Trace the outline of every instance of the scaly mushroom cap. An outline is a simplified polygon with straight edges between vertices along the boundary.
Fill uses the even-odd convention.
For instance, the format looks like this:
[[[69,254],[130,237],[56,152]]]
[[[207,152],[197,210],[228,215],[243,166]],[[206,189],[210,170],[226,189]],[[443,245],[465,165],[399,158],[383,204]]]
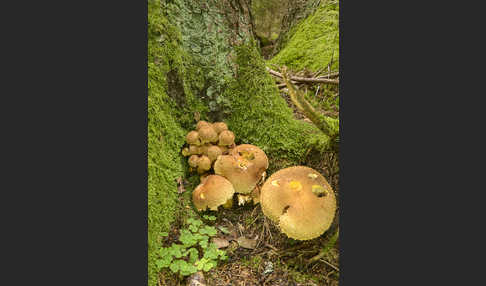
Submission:
[[[297,166],[280,170],[267,179],[261,190],[260,201],[263,213],[280,226],[281,231],[285,233],[288,237],[299,240],[308,240],[318,237],[326,231],[331,225],[335,216],[336,206],[336,200],[334,192],[329,184],[323,176],[312,168],[301,166]]]
[[[234,193],[234,189],[232,184],[228,180],[221,176],[215,175],[208,175],[201,184],[197,186],[193,192],[193,202],[195,206],[198,211],[202,211],[208,208],[211,210],[217,210],[219,205],[223,205],[232,199]]]
[[[203,127],[212,127],[211,123],[209,123],[205,121],[198,121],[196,126],[196,130],[198,131]]]
[[[191,145],[191,144],[194,145],[198,146],[201,145],[201,141],[199,135],[200,134],[196,131],[190,131],[186,136],[186,142]]]
[[[206,143],[206,144],[200,146],[201,153],[202,155],[206,155],[207,157],[208,153],[208,149],[212,146],[210,143]]]
[[[211,161],[207,156],[203,155],[199,158],[199,160],[197,166],[197,170],[200,174],[211,169]]]
[[[222,131],[227,130],[228,130],[228,128],[226,124],[227,123],[221,122],[216,122],[212,124],[213,127],[218,134],[220,134]]]
[[[222,155],[218,157],[214,164],[214,168],[215,174],[221,175],[228,179],[233,185],[235,189],[235,192],[243,194],[248,194],[252,192],[262,175],[268,167],[268,159],[263,151],[256,146],[248,144],[237,145],[234,149],[232,149],[229,155]]]
[[[202,150],[201,146],[191,145],[189,145],[189,154],[192,155],[198,155],[202,154]]]
[[[189,167],[190,166],[194,168],[196,168],[198,165],[199,160],[200,160],[199,156],[195,155],[191,155],[188,160]]]
[[[226,146],[234,144],[235,136],[233,132],[228,130],[223,130],[219,135],[219,140],[218,145],[222,146]]]
[[[218,141],[218,135],[214,129],[210,126],[203,126],[198,131],[200,139],[203,144],[206,143],[214,143]]]
[[[214,162],[217,158],[218,156],[222,155],[222,153],[221,149],[217,146],[213,145],[214,146],[210,146],[207,150],[207,155],[211,161],[212,162]]]

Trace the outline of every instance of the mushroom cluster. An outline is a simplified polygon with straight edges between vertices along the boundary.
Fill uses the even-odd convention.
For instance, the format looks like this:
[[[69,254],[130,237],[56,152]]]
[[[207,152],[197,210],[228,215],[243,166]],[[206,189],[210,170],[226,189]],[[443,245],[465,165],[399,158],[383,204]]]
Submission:
[[[224,122],[211,123],[204,121],[198,121],[195,130],[189,132],[186,137],[187,147],[183,147],[182,154],[187,157],[191,171],[196,170],[200,177],[201,182],[195,189],[193,193],[193,203],[200,212],[207,209],[217,210],[218,206],[231,207],[234,193],[238,193],[238,202],[240,206],[251,200],[255,204],[259,202],[260,194],[258,183],[263,183],[265,176],[265,172],[268,167],[268,159],[263,150],[254,145],[244,144],[236,146],[234,133],[230,131]]]
[[[188,158],[188,162],[192,172],[192,170],[196,170],[198,174],[202,175],[211,170],[213,164],[219,155],[227,154],[230,149],[234,147],[234,141],[235,137],[233,132],[228,129],[227,125],[223,122],[210,123],[205,121],[197,121],[196,130],[190,131],[186,136],[186,142],[189,146],[182,149],[182,154]]]
[[[325,178],[318,172],[312,168],[301,166],[296,166],[283,169],[276,172],[266,180],[261,190],[260,203],[264,214],[278,225],[281,231],[285,233],[289,238],[300,240],[309,240],[317,237],[324,233],[332,225],[336,210],[336,200],[334,192]]]

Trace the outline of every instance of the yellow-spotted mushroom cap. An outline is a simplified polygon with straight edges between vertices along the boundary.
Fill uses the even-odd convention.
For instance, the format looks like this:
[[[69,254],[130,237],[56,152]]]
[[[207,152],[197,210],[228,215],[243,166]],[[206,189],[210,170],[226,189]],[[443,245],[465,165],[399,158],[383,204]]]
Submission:
[[[196,131],[190,131],[186,136],[186,142],[190,145],[194,145],[198,146],[201,145],[201,141],[199,135],[200,134]]]
[[[248,144],[237,145],[234,149],[232,149],[228,155],[222,155],[218,157],[214,164],[214,168],[215,174],[223,176],[229,180],[233,185],[235,189],[235,192],[243,194],[248,194],[252,192],[257,184],[260,180],[263,174],[268,167],[268,158],[262,150],[256,146]]]
[[[217,175],[210,175],[205,177],[203,182],[197,186],[193,192],[193,202],[195,206],[198,211],[203,211],[208,208],[211,210],[217,210],[220,205],[228,204],[228,201],[232,200],[235,191],[232,184],[228,180],[221,176]]]
[[[204,126],[200,128],[198,132],[199,133],[199,137],[201,141],[201,143],[205,144],[206,143],[214,143],[218,141],[218,135],[212,126]]]
[[[212,124],[213,127],[215,131],[219,134],[223,131],[226,130],[228,130],[228,128],[226,124],[227,123],[221,122],[216,122]]]
[[[219,135],[218,141],[218,145],[223,146],[228,146],[233,144],[235,139],[235,136],[233,132],[228,130],[223,130]]]
[[[282,232],[286,234],[289,238],[300,240],[309,240],[318,237],[329,229],[333,221],[336,210],[336,200],[334,192],[329,184],[323,176],[315,170],[311,168],[303,166],[297,166],[286,168],[278,171],[268,178],[261,189],[260,202],[264,214],[276,223],[277,223]]]

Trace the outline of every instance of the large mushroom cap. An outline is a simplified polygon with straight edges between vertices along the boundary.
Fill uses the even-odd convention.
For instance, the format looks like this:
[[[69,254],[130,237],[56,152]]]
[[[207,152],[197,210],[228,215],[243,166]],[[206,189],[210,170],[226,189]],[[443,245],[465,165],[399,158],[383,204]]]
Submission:
[[[198,132],[199,133],[199,137],[202,143],[213,143],[218,141],[218,135],[212,126],[204,126],[200,128]]]
[[[234,149],[232,149],[229,155],[223,155],[219,156],[214,164],[214,168],[215,174],[221,175],[228,179],[233,185],[235,189],[235,192],[245,194],[251,193],[262,176],[263,172],[268,168],[268,158],[262,150],[256,146],[248,144],[237,145]]]
[[[232,184],[228,180],[221,176],[215,175],[208,175],[201,184],[197,186],[193,192],[193,202],[198,211],[202,211],[208,208],[211,210],[217,210],[218,206],[223,205],[229,201],[227,200],[232,200],[233,195],[235,191]]]
[[[312,168],[301,166],[297,166],[280,170],[267,179],[261,190],[260,203],[264,214],[279,225],[280,229],[290,238],[301,240],[307,240],[315,238],[324,233],[331,225],[335,215],[336,207],[336,200],[334,192],[329,184],[323,176]]]
[[[199,146],[201,143],[199,135],[200,134],[196,131],[190,131],[186,136],[186,141],[188,144],[193,145]]]

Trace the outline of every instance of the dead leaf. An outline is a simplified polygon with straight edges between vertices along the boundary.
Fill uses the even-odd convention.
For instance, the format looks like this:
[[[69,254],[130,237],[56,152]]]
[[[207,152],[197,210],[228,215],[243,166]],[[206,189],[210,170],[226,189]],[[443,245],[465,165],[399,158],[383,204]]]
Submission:
[[[195,112],[194,114],[194,118],[196,122],[199,121],[200,121],[200,113],[199,112]]]
[[[178,193],[180,194],[186,191],[184,187],[184,185],[181,177],[180,177],[176,179],[176,181],[178,185]]]
[[[221,248],[226,248],[229,244],[228,240],[227,240],[223,238],[214,237],[213,239],[212,237],[212,242],[215,244],[218,249]]]
[[[257,241],[254,239],[249,239],[245,237],[241,236],[243,237],[239,237],[237,240],[238,243],[241,247],[249,249],[255,249],[255,248]]]

